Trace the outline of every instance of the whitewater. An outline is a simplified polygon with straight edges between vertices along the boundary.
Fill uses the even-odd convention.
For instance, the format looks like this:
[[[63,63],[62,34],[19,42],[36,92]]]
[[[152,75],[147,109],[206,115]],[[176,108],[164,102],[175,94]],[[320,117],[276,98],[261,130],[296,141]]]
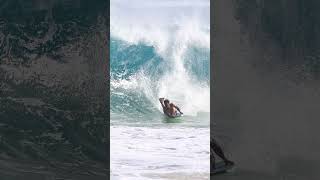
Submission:
[[[209,139],[210,135],[210,37],[209,0],[191,1],[167,0],[159,2],[154,0],[146,1],[111,0],[111,15],[110,20],[111,28],[110,51],[110,76],[111,134],[110,138],[111,144],[111,180],[150,179],[209,179],[210,159]],[[163,115],[159,101],[159,97],[167,98],[181,108],[185,116],[177,119],[170,119]]]

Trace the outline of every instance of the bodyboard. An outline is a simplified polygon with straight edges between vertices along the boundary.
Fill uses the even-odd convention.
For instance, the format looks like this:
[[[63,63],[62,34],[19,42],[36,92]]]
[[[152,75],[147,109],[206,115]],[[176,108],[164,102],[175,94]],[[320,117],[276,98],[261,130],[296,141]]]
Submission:
[[[170,116],[166,114],[167,117],[171,118],[175,118],[182,117],[184,115],[180,113],[178,113],[174,116]]]

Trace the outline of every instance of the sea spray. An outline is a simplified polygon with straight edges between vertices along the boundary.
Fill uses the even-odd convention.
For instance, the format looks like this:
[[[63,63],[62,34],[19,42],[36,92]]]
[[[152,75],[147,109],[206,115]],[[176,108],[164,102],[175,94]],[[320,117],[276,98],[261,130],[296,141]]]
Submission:
[[[178,176],[182,178],[201,179],[209,179],[210,158],[209,121],[210,96],[209,91],[210,38],[209,17],[209,0],[200,0],[196,1],[186,0],[182,1],[170,0],[157,1],[153,0],[144,1],[140,0],[131,1],[127,0],[111,0],[111,9],[110,73],[111,79],[110,93],[111,97],[111,131],[110,135],[111,147],[111,179],[137,179],[141,180],[158,179],[173,179]],[[166,97],[179,106],[184,113],[185,117],[172,119],[163,115],[158,97]]]
[[[123,13],[115,8],[111,9],[113,14],[111,21],[111,104],[121,109],[122,105],[128,113],[128,108],[137,110],[143,108],[147,108],[145,114],[157,112],[161,112],[161,107],[158,101],[158,97],[165,97],[171,100],[182,108],[183,112],[188,115],[196,115],[200,112],[209,112],[210,106],[209,70],[210,58],[210,30],[208,26],[208,21],[200,11],[193,11],[187,14],[183,11],[179,14],[170,18],[157,15],[153,16],[160,20],[155,24],[149,16],[143,16],[151,12],[161,12],[161,7],[149,7],[144,14],[140,8],[131,8],[130,17],[124,19],[120,18]],[[126,104],[120,105],[118,100],[122,98],[132,99],[132,102],[127,101]],[[111,111],[116,110],[112,108]]]

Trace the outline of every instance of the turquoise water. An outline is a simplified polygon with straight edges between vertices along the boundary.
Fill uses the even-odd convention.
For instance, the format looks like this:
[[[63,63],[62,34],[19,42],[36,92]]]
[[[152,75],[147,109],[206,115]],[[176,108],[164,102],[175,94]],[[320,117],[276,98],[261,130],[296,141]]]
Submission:
[[[184,51],[183,59],[165,58],[152,46],[143,43],[131,44],[119,39],[112,38],[110,46],[111,64],[111,179],[116,180],[144,180],[157,178],[164,179],[209,179],[209,169],[210,165],[209,156],[210,119],[208,91],[209,83],[209,51],[201,47],[190,46]],[[182,109],[185,115],[174,119],[166,117],[162,112],[158,97],[167,97]],[[173,80],[174,84],[166,82]],[[177,66],[182,69],[177,70]]]
[[[209,11],[209,1],[205,0],[195,1],[186,1],[182,3],[170,1],[141,1],[140,4],[125,0],[112,0],[111,5],[111,20],[110,61],[111,74],[110,90],[111,114],[111,180],[177,179],[209,179],[210,159],[209,139],[210,135],[210,86],[209,82],[210,46],[209,20],[207,16]],[[184,117],[170,119],[163,114],[159,100],[160,96],[167,98],[182,110]]]
[[[162,85],[165,80],[167,74],[174,73],[174,64],[172,61],[166,60],[157,53],[154,47],[141,43],[135,44],[131,44],[115,38],[111,38],[110,49],[111,85],[111,124],[132,123],[139,123],[143,122],[148,123],[162,123],[165,119],[161,110],[158,100],[162,87],[167,88]],[[183,62],[183,65],[188,73],[188,78],[192,78],[200,88],[204,87],[208,91],[209,81],[209,53],[208,49],[191,46],[186,52],[186,56]],[[172,91],[173,101],[175,103],[183,109],[185,104],[192,105],[192,102],[186,102],[186,100],[191,99],[180,88]],[[208,107],[195,107],[204,110],[202,111],[183,112],[186,114],[193,115],[185,118],[189,120],[193,117],[197,118],[198,113],[203,116]],[[188,89],[191,84],[186,84]],[[203,93],[201,92],[190,92],[193,93]],[[195,89],[194,87],[190,87],[190,89]],[[170,97],[170,94],[164,97]]]

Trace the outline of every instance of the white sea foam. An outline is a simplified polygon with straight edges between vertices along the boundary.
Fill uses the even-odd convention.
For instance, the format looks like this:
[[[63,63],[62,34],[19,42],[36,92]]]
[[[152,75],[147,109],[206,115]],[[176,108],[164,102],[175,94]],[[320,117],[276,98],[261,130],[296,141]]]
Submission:
[[[111,176],[113,180],[123,180],[134,179],[138,180],[155,179],[171,179],[170,177],[164,178],[160,178],[173,173],[187,176],[190,174],[199,174],[202,179],[209,179],[210,164],[209,139],[209,128],[203,128],[164,127],[160,128],[140,127],[111,127],[111,134],[110,138],[112,147],[111,150]]]
[[[210,160],[209,155],[210,132],[207,113],[194,117],[199,112],[210,112],[210,87],[209,80],[200,81],[195,79],[186,64],[189,49],[193,47],[209,50],[210,45],[209,0],[133,0],[111,0],[111,36],[131,44],[142,44],[153,46],[157,53],[169,66],[163,74],[155,80],[150,73],[150,69],[155,67],[146,65],[129,77],[115,79],[111,79],[111,89],[114,88],[113,93],[141,92],[154,106],[161,110],[158,98],[163,97],[168,98],[180,107],[185,114],[190,116],[185,116],[182,123],[164,123],[163,117],[157,117],[160,121],[153,121],[153,125],[145,116],[143,121],[137,120],[138,124],[133,124],[126,121],[121,121],[111,128],[111,153],[111,180],[118,180],[178,179],[209,179]],[[111,119],[115,119],[125,117],[118,114],[112,114]],[[129,123],[131,127],[126,126],[125,122]],[[196,57],[193,61],[200,61]],[[132,115],[134,119],[139,117]]]
[[[138,73],[130,78],[129,81],[125,80],[121,82],[112,81],[111,85],[122,85],[126,88],[130,87],[137,88],[143,92],[153,105],[161,109],[157,98],[164,97],[168,98],[183,108],[184,113],[190,115],[195,115],[199,112],[210,112],[210,94],[209,81],[205,82],[199,82],[191,77],[191,73],[187,71],[185,61],[187,52],[189,48],[195,46],[201,48],[209,49],[210,45],[209,0],[193,1],[189,0],[185,1],[171,0],[167,0],[159,2],[155,0],[143,1],[111,0],[111,36],[118,38],[128,43],[136,44],[141,43],[147,44],[153,46],[161,57],[171,65],[172,69],[163,75],[156,84],[142,70]]]

